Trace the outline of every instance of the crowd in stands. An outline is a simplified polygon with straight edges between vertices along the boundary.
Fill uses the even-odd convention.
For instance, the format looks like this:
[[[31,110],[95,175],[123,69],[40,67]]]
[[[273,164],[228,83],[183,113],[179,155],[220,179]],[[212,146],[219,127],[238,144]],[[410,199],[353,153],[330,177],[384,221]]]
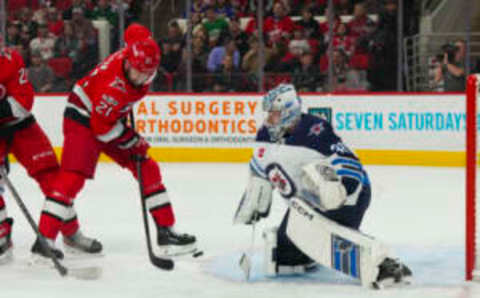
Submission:
[[[8,20],[6,26],[5,42],[7,46],[15,48],[23,57],[28,70],[29,78],[33,85],[36,92],[62,92],[69,91],[74,82],[89,72],[99,61],[99,34],[91,21],[100,20],[106,20],[109,24],[111,31],[110,45],[113,50],[118,47],[118,8],[117,1],[109,0],[56,0],[49,1],[27,0],[7,0]],[[123,0],[123,4],[126,18],[126,24],[138,20],[140,13],[140,0]]]
[[[187,54],[185,23],[187,12],[168,22],[168,32],[157,39],[162,51],[161,66],[151,91],[185,91],[188,63],[187,58],[191,58],[193,92],[234,92],[257,91],[259,87],[259,64],[264,60],[264,88],[267,89],[281,82],[293,82],[299,90],[306,92],[325,91],[356,91],[360,90],[383,91],[395,90],[396,78],[396,32],[397,0],[334,0],[334,17],[333,36],[329,37],[328,14],[328,0],[264,0],[263,38],[259,37],[256,16],[258,9],[256,0],[193,0],[190,9],[192,32],[191,54]],[[9,20],[7,24],[6,45],[14,47],[22,54],[29,70],[29,77],[38,92],[59,92],[68,91],[76,80],[82,77],[97,64],[99,59],[98,33],[91,21],[103,19],[109,22],[111,28],[110,41],[112,51],[118,47],[118,0],[9,0],[7,4]],[[123,0],[127,25],[139,19],[143,0]],[[333,63],[333,83],[328,81],[329,61]],[[330,60],[326,50],[331,39],[333,48],[333,54]],[[316,20],[317,16],[325,16],[322,21]],[[265,42],[261,52],[261,40]]]
[[[263,0],[265,13],[263,28],[265,45],[263,53],[264,60],[265,88],[287,81],[294,83],[299,90],[307,92],[324,91],[355,91],[362,90],[383,91],[396,89],[396,52],[396,26],[397,0],[334,0],[334,21],[332,42],[333,48],[333,57],[329,59],[327,49],[330,40],[328,21],[328,0]],[[257,9],[257,0],[193,0],[190,10],[192,31],[192,56],[193,90],[197,92],[208,91],[237,92],[258,90],[259,77],[260,47],[256,17]],[[181,91],[185,89],[187,62],[186,42],[185,33],[177,20],[170,20],[167,37],[157,40],[163,52],[160,73],[154,86],[154,91]],[[333,65],[333,87],[327,80],[330,60]],[[325,16],[324,21],[320,22],[314,16]]]

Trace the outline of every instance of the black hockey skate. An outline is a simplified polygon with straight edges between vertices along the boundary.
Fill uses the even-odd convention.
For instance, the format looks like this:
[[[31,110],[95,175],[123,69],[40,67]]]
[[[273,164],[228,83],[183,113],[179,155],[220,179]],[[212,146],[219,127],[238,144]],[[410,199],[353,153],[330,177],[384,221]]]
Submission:
[[[379,266],[379,272],[376,281],[371,284],[376,289],[380,289],[388,287],[409,284],[411,283],[412,272],[408,267],[401,263],[397,260],[393,259],[387,257]]]
[[[192,235],[186,234],[180,234],[174,231],[172,227],[157,226],[157,242],[159,250],[161,255],[168,256],[179,256],[196,252],[196,237]]]
[[[100,254],[103,248],[102,244],[98,240],[84,236],[82,232],[79,229],[75,234],[69,237],[63,237],[64,247],[66,252],[73,254]]]
[[[12,251],[13,249],[13,245],[11,239],[11,230],[10,233],[1,238],[0,239],[0,264],[4,264],[9,262],[13,259],[13,255]],[[7,218],[6,221],[7,223],[11,228],[13,224],[13,219],[11,218]]]
[[[34,244],[31,249],[32,255],[32,263],[41,263],[45,261],[49,261],[50,257],[50,256],[47,251],[41,244],[39,239],[37,238]],[[55,256],[56,258],[60,260],[64,258],[64,255],[62,251],[56,248],[55,248],[53,240],[48,239],[44,238],[51,251]]]

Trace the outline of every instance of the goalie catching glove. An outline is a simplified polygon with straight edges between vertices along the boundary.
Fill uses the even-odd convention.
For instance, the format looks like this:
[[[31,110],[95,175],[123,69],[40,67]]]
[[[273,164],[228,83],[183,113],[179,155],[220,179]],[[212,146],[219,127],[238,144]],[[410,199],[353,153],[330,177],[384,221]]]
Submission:
[[[233,220],[234,224],[240,223],[243,224],[251,224],[258,221],[262,218],[268,217],[272,199],[272,186],[268,181],[257,176],[252,175],[249,180],[247,188],[242,197]]]

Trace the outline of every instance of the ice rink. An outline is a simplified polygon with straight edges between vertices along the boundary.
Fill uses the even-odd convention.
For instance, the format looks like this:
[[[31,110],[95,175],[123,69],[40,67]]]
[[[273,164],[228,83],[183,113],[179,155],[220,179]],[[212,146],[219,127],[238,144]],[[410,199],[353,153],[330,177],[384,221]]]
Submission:
[[[246,283],[237,264],[240,253],[249,248],[251,229],[245,226],[232,226],[232,217],[246,183],[247,164],[219,164],[163,163],[162,172],[176,212],[178,230],[195,234],[206,255],[196,259],[188,257],[177,261],[174,272],[164,272],[152,266],[148,260],[137,184],[127,172],[112,164],[100,164],[94,181],[89,181],[75,203],[85,233],[98,238],[104,244],[104,257],[85,260],[73,260],[68,256],[64,263],[73,266],[97,264],[103,268],[103,275],[99,280],[87,281],[59,277],[53,269],[28,267],[29,250],[35,236],[8,192],[6,198],[8,213],[16,219],[13,232],[15,262],[0,267],[0,297],[10,298],[25,297],[59,297],[68,298],[81,297],[190,298],[239,297],[305,298],[310,297],[395,297],[436,297],[461,298],[480,297],[480,285],[464,282],[464,238],[465,234],[464,195],[464,168],[433,168],[366,166],[373,184],[373,199],[360,229],[392,245],[392,249],[413,271],[415,282],[409,288],[375,291],[363,288],[354,281],[324,269],[311,275],[285,277],[274,279],[263,277],[261,263],[263,244],[260,234],[264,227],[278,224],[286,207],[279,197],[275,197],[270,218],[257,227],[256,250],[252,282]],[[14,163],[10,177],[36,219],[43,203],[43,198],[37,186],[18,165]]]

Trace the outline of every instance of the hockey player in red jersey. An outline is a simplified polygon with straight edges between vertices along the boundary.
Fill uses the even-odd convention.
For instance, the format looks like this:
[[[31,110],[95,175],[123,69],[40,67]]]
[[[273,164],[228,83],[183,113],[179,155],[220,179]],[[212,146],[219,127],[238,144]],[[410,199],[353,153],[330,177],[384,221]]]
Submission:
[[[160,50],[146,28],[136,25],[126,29],[125,38],[127,46],[113,54],[100,64],[87,76],[77,82],[69,96],[64,116],[64,142],[60,173],[52,186],[52,190],[47,197],[40,219],[39,230],[52,244],[61,229],[74,233],[79,229],[78,221],[65,222],[75,198],[82,188],[86,179],[93,179],[100,152],[105,153],[122,167],[127,169],[136,177],[135,162],[133,157],[141,157],[143,161],[141,167],[144,191],[143,195],[146,205],[156,224],[157,230],[157,244],[168,254],[178,254],[194,251],[196,240],[194,236],[176,233],[172,228],[175,221],[173,210],[165,187],[163,183],[158,164],[146,154],[150,145],[132,128],[127,125],[126,119],[134,104],[145,96],[154,77],[160,61]],[[77,245],[88,253],[98,252],[101,245],[95,240],[86,242],[79,236]],[[37,241],[32,248],[32,252],[45,257],[44,252]],[[52,246],[57,256],[62,257],[62,252]]]
[[[48,138],[31,113],[34,97],[33,87],[28,80],[24,63],[20,54],[9,48],[4,48],[0,37],[0,93],[0,167],[6,167],[3,163],[8,153],[12,153],[15,157],[25,168],[29,176],[36,180],[44,194],[50,193],[50,184],[58,172],[59,166],[54,151]],[[4,191],[4,182],[0,176],[0,264],[11,260],[12,250],[11,234],[13,219],[7,216],[5,201],[2,195]],[[71,213],[67,219],[75,217],[75,212],[72,208]]]

